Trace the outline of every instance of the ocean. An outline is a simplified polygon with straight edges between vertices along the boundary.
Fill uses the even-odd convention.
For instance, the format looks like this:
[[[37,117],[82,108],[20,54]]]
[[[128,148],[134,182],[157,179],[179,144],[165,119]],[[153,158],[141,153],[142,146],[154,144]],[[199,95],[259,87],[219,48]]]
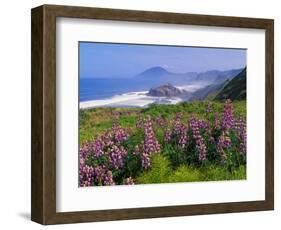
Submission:
[[[137,79],[133,78],[125,79],[119,79],[99,78],[101,79],[95,78],[97,79],[80,79],[79,92],[80,90],[80,108],[84,109],[89,108],[105,106],[110,107],[147,107],[150,103],[174,104],[183,100],[177,97],[170,98],[160,97],[153,97],[146,95],[150,88],[160,86],[160,85],[169,82],[164,82],[158,79]],[[204,86],[201,84],[194,85],[186,83],[186,85],[182,83],[178,85],[173,84],[180,88],[191,92],[198,89]]]
[[[132,92],[147,91],[153,87],[159,86],[162,82],[158,80],[154,79],[147,80],[130,78],[126,79],[111,79],[107,78],[85,79],[81,78],[80,81],[80,102],[93,100],[106,99],[110,98],[114,96]]]

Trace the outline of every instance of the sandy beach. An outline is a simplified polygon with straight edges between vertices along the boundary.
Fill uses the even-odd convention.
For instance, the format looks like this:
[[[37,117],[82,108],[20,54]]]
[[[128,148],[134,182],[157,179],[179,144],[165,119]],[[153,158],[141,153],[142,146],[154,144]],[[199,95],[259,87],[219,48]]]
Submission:
[[[98,100],[93,100],[82,102],[80,102],[80,109],[86,109],[98,107],[135,107],[144,108],[153,103],[170,104],[174,104],[178,103],[182,101],[182,99],[178,97],[157,97],[147,96],[148,91],[144,91],[140,92],[132,92],[114,96],[110,98],[106,99]]]

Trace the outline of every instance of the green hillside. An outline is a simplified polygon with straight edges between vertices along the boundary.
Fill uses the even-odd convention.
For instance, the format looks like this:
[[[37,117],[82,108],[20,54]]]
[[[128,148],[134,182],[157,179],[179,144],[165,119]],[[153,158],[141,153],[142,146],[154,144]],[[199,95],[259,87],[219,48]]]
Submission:
[[[232,102],[228,101],[204,101],[186,102],[175,104],[158,104],[152,105],[147,108],[96,108],[85,110],[80,110],[79,130],[80,140],[79,163],[79,186],[104,186],[113,185],[167,183],[203,181],[246,180],[246,153],[243,147],[244,143],[240,135],[246,135],[246,100]],[[233,127],[227,128],[224,124],[229,117],[233,117],[233,121],[239,120],[240,127],[239,131]],[[221,139],[228,141],[229,145],[222,145]],[[146,151],[151,151],[147,155]],[[97,150],[100,155],[96,154]]]
[[[245,68],[235,77],[219,92],[215,98],[215,100],[220,100],[231,99],[232,101],[237,100],[245,100],[246,98],[246,68]]]

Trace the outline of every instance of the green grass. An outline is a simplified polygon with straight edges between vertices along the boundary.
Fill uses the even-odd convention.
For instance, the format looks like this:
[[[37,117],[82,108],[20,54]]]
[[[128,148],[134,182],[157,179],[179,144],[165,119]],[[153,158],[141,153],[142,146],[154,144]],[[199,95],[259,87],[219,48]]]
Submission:
[[[191,166],[186,165],[182,165],[177,168],[173,170],[170,164],[169,160],[160,154],[154,154],[151,159],[151,169],[147,171],[141,173],[136,179],[137,183],[140,184],[168,183],[183,182],[189,182],[210,181],[233,180],[242,180],[246,179],[246,166],[241,166],[235,169],[231,172],[224,167],[217,166],[196,168]]]
[[[121,127],[129,129],[131,134],[129,139],[125,142],[125,146],[129,154],[134,158],[132,154],[135,146],[143,140],[143,134],[135,128],[136,121],[139,116],[143,117],[150,116],[154,118],[159,116],[170,122],[171,126],[177,113],[183,114],[183,121],[187,122],[190,117],[194,114],[197,118],[212,119],[214,112],[222,113],[224,104],[225,103],[213,101],[213,113],[207,114],[205,110],[208,101],[195,101],[188,103],[182,103],[174,105],[153,105],[146,109],[130,108],[98,108],[86,110],[80,110],[80,146],[86,141],[91,141],[101,134],[111,129],[114,120],[118,120]],[[175,162],[181,162],[181,157],[180,152],[161,142],[163,139],[163,127],[155,127],[155,134],[162,146],[162,153],[153,155],[151,159],[151,165],[150,169],[144,171],[138,170],[140,162],[131,160],[127,167],[127,176],[133,176],[137,184],[169,183],[176,182],[216,181],[225,180],[239,180],[246,179],[246,165],[234,166],[229,169],[220,165],[207,165],[198,167],[194,165],[183,164],[181,163],[175,164]],[[246,101],[234,101],[233,103],[235,116],[246,117]]]
[[[177,113],[183,113],[183,119],[186,120],[190,118],[193,113],[199,118],[209,119],[209,115],[205,113],[205,108],[208,101],[197,101],[195,102],[187,102],[181,103],[174,105],[153,105],[148,108],[144,109],[132,108],[97,108],[86,110],[80,110],[80,146],[84,141],[91,140],[97,136],[101,133],[111,128],[113,121],[116,117],[116,113],[117,114],[120,125],[125,128],[130,128],[133,132],[135,128],[135,123],[138,116],[145,116],[149,115],[153,118],[159,116],[173,122],[174,118]],[[235,116],[239,116],[246,117],[246,101],[234,101],[233,104],[234,108]],[[219,102],[213,101],[213,111],[219,113],[223,112],[223,102]]]

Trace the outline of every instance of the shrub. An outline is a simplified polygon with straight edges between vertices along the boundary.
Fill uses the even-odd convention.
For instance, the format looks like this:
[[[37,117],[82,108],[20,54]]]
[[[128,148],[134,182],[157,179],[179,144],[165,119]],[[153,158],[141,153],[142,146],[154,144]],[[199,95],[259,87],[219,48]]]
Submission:
[[[179,167],[170,175],[169,180],[169,182],[193,182],[200,181],[201,177],[201,172],[197,169],[196,168],[185,165],[183,165]]]
[[[145,184],[162,183],[166,183],[169,179],[169,177],[172,171],[169,160],[162,155],[160,154],[154,154],[151,158],[151,165],[150,169],[142,173],[136,178],[136,182],[139,184]]]

